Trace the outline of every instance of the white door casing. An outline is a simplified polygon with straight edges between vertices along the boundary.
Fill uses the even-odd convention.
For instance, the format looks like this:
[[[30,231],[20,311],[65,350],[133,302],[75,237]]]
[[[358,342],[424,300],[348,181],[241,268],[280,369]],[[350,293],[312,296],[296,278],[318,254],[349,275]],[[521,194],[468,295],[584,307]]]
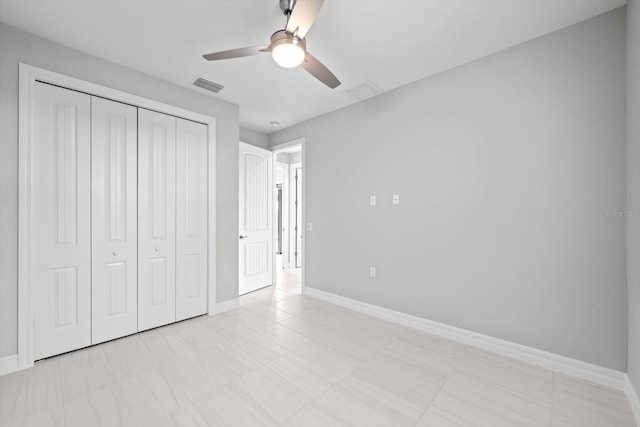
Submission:
[[[302,237],[305,225],[302,220],[302,190],[303,186],[302,177],[302,170],[301,165],[295,168],[296,200],[295,198],[296,218],[297,229],[296,232],[296,260],[295,267],[298,268],[302,266],[302,254],[303,250]]]
[[[282,181],[283,179],[282,188],[282,204],[281,208],[282,212],[282,268],[289,268],[289,260],[290,246],[289,231],[290,211],[289,207],[290,201],[290,192],[289,187],[290,183],[289,170],[289,164],[283,163],[275,162],[276,166],[282,168],[283,174]]]
[[[34,360],[83,347],[91,344],[91,218],[90,193],[91,189],[90,164],[90,96],[42,83],[35,83],[35,122],[33,150],[33,192],[38,196],[33,198],[33,231],[34,253],[33,265],[35,300],[34,309],[35,325]]]
[[[137,125],[137,108],[129,105],[96,97],[91,97],[91,172],[92,240],[91,247],[92,269],[92,345],[137,332]]]
[[[239,188],[239,295],[270,285],[272,281],[273,244],[273,227],[272,151],[263,149],[240,142]]]
[[[164,325],[175,321],[175,289],[176,207],[176,117],[139,108],[138,113],[138,302],[138,327],[140,331]]]
[[[203,124],[177,118],[176,168],[176,320],[181,320],[207,313],[207,252],[208,238],[207,219],[208,215],[207,186],[208,167],[207,162],[207,127]]]
[[[296,163],[290,165],[290,217],[290,268],[297,268],[302,266],[303,249],[302,238],[304,227],[302,212],[303,203],[302,199],[303,193],[303,176],[301,163]]]

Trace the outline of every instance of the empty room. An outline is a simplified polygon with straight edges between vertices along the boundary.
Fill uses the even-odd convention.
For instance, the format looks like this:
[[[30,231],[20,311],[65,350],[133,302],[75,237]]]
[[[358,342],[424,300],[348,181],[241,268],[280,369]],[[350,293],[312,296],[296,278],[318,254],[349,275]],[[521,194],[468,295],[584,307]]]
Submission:
[[[0,0],[0,427],[261,427],[640,427],[640,0]]]

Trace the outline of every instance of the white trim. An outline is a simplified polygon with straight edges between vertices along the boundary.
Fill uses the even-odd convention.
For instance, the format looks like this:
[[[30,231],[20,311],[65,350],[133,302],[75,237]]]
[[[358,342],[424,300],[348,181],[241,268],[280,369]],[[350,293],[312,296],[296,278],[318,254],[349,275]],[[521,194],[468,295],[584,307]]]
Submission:
[[[399,312],[316,289],[307,287],[304,291],[305,295],[315,298],[382,319],[470,345],[528,363],[536,365],[568,375],[619,390],[624,390],[626,384],[625,373],[523,345],[514,343],[419,317]]]
[[[626,375],[625,392],[630,405],[631,411],[634,417],[636,424],[640,427],[640,398],[635,388],[628,375]]]
[[[301,145],[303,150],[304,150],[305,138],[303,137],[301,138],[300,138],[283,143],[273,146],[269,147],[269,151],[270,150],[275,153],[286,150],[287,149],[294,146]]]
[[[10,373],[18,371],[18,355],[17,354],[8,356],[0,358],[0,375],[4,375]]]
[[[291,249],[288,256],[289,268],[297,268],[296,252],[298,236],[295,231],[295,227],[297,218],[297,211],[295,202],[298,198],[297,191],[297,169],[303,169],[301,162],[289,164],[287,169],[290,185],[288,194],[290,201],[288,206],[289,210],[290,223],[289,236],[289,248]],[[301,224],[297,224],[301,229],[301,239],[299,251],[300,253],[300,265],[303,266],[302,259],[304,255],[304,248],[302,240],[302,232],[306,230],[306,226],[302,218],[302,211],[300,217]],[[300,178],[302,182],[301,196],[304,204],[304,180],[301,173]]]
[[[282,225],[283,229],[282,234],[282,268],[289,268],[289,260],[288,260],[290,248],[289,241],[290,228],[289,217],[289,209],[288,209],[290,201],[289,192],[289,164],[280,162],[277,161],[277,153],[274,153],[274,158],[276,158],[274,170],[274,194],[276,194],[273,201],[277,201],[277,193],[275,190],[277,185],[275,182],[275,177],[277,174],[276,168],[281,168],[283,172],[282,195],[282,205],[280,209],[282,210]],[[274,224],[277,224],[277,212],[274,207]],[[273,282],[276,283],[277,279],[277,273],[274,268],[274,277]],[[274,229],[275,230],[274,235],[276,239],[279,231]]]
[[[212,316],[226,312],[240,307],[240,301],[238,297],[233,299],[229,300],[218,303],[213,307],[209,309],[208,316]]]
[[[216,133],[217,129],[216,125],[215,118],[210,118],[211,122],[207,124],[208,132],[208,235],[208,300],[207,309],[209,314],[215,309],[217,302],[217,281],[216,277],[217,271],[217,240],[217,230],[216,226],[217,222],[216,207],[217,207],[216,198],[216,186],[217,182],[216,177],[217,170],[216,139]]]
[[[208,128],[208,159],[209,163],[208,184],[209,267],[208,272],[208,312],[212,313],[219,309],[216,300],[216,138],[216,119],[212,117],[89,82],[22,63],[19,63],[19,161],[18,206],[19,211],[18,238],[18,350],[16,371],[33,366],[34,362],[33,287],[31,280],[31,258],[34,245],[31,233],[33,226],[33,197],[32,176],[33,172],[32,145],[34,130],[33,116],[34,112],[36,80],[93,95],[205,124]]]

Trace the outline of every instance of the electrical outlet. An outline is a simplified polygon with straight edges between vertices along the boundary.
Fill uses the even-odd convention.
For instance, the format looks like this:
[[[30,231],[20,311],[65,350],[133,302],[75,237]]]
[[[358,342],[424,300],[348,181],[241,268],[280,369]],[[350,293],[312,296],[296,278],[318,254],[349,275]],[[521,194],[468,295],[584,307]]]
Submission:
[[[370,204],[371,206],[375,206],[376,204],[376,197],[375,195],[371,195],[370,198]]]
[[[392,197],[392,202],[394,205],[398,205],[399,203],[399,194],[394,194]]]
[[[370,277],[376,277],[376,267],[370,267],[370,270],[369,271]]]

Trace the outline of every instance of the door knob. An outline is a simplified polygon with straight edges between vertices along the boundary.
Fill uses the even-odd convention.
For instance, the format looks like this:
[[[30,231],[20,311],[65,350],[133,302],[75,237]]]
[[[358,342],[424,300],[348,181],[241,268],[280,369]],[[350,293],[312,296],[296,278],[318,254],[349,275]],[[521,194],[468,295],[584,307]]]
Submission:
[[[113,251],[115,252],[112,252],[113,257],[114,256],[117,256],[117,252]]]
[[[240,239],[244,239],[250,237],[247,235],[243,235],[245,236],[241,235],[239,237]]]
[[[159,251],[159,247],[155,247],[154,249],[156,253],[157,252]]]

